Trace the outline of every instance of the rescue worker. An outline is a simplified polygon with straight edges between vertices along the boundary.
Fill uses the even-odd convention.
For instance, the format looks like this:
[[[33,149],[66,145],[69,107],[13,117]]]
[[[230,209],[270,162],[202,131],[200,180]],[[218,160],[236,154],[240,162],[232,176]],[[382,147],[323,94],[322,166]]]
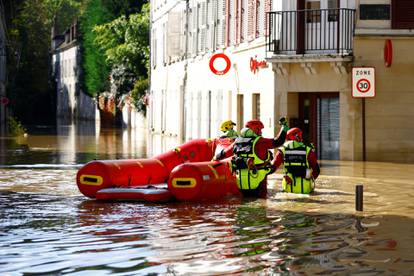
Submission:
[[[284,165],[283,171],[284,175],[282,182],[282,187],[285,192],[288,192],[302,194],[308,194],[313,192],[315,187],[315,179],[320,175],[320,168],[313,147],[303,143],[302,136],[302,131],[298,128],[292,128],[287,132],[286,141],[278,150],[275,157],[272,162],[273,170],[276,171],[279,166],[283,163]]]
[[[225,120],[227,121],[223,121],[220,126],[220,131],[221,129],[222,134],[220,137],[220,138],[224,138],[226,137],[232,139],[234,139],[238,137],[238,132],[233,129],[236,124],[231,120]]]
[[[282,145],[285,140],[286,134],[288,128],[286,120],[284,118],[279,121],[282,126],[281,130],[276,138],[266,138],[262,137],[262,130],[264,127],[263,123],[259,120],[251,120],[247,122],[241,132],[241,136],[236,139],[233,145],[225,150],[222,154],[219,159],[230,156],[233,152],[232,165],[233,170],[236,174],[237,184],[243,195],[247,196],[262,197],[266,197],[267,191],[267,174],[273,172],[271,166],[272,154],[269,150]]]
[[[220,155],[227,147],[231,145],[238,136],[238,133],[233,128],[236,124],[231,120],[226,120],[222,122],[220,126],[220,130],[222,133],[218,138],[214,139],[214,152],[212,161],[217,161],[216,157]]]

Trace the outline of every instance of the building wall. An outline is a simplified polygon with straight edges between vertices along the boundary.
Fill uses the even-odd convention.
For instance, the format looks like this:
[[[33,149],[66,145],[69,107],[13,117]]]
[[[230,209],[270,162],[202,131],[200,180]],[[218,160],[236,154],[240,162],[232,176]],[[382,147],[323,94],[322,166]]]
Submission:
[[[412,107],[414,103],[414,88],[413,84],[414,70],[414,58],[412,51],[414,48],[414,37],[406,36],[358,36],[355,40],[355,66],[370,66],[375,67],[376,73],[376,96],[373,98],[366,99],[366,126],[367,160],[414,162],[414,140],[410,138],[414,136],[414,110]],[[391,39],[393,48],[393,61],[390,67],[385,67],[383,57],[384,45],[386,39]]]
[[[252,93],[260,93],[260,119],[265,123],[264,135],[273,136],[275,131],[273,127],[275,123],[274,112],[274,80],[271,65],[266,68],[261,68],[254,74],[250,69],[250,58],[254,58],[260,61],[264,61],[264,46],[262,40],[258,48],[232,49],[225,52],[232,62],[230,70],[224,75],[216,75],[210,71],[209,62],[213,54],[211,53],[167,66],[152,75],[152,83],[151,87],[152,93],[149,113],[149,127],[153,142],[161,153],[182,143],[181,138],[185,140],[200,138],[216,137],[220,134],[219,127],[221,122],[227,118],[237,122],[237,95],[243,95],[244,101],[244,119],[243,123],[252,118]],[[186,72],[186,89],[184,92],[184,72]],[[239,124],[238,129],[244,127]],[[166,78],[161,78],[162,73]]]
[[[262,1],[262,5],[256,8],[251,0],[229,1],[222,0],[210,1],[202,1],[190,0],[189,4],[188,23],[188,33],[185,27],[187,19],[185,1],[152,1],[151,60],[151,99],[148,117],[149,131],[149,155],[160,153],[172,148],[190,139],[216,137],[219,133],[220,123],[227,118],[235,121],[242,116],[237,107],[237,95],[243,95],[243,120],[239,122],[238,129],[242,128],[244,123],[252,117],[253,93],[260,94],[260,118],[265,124],[264,134],[271,136],[279,130],[274,130],[274,78],[270,63],[266,68],[260,68],[255,74],[250,71],[250,57],[262,62],[265,58],[265,9],[270,7],[270,0]],[[216,75],[210,70],[209,63],[215,53],[225,53],[231,60],[231,69],[224,75]],[[233,20],[237,17],[240,21]]]
[[[299,118],[298,101],[298,93],[303,92],[323,92],[339,92],[340,110],[340,158],[343,160],[356,160],[361,159],[361,139],[360,132],[361,125],[360,121],[361,117],[361,113],[360,100],[351,98],[351,81],[350,66],[347,72],[338,73],[331,62],[320,62],[312,63],[313,73],[307,72],[302,63],[292,63],[285,65],[287,71],[287,75],[276,75],[276,101],[275,99],[277,113],[276,117],[282,116],[286,114],[289,118]]]
[[[97,110],[95,100],[81,91],[79,82],[80,72],[80,47],[76,44],[72,44],[71,46],[59,49],[56,50],[52,58],[54,74],[57,88],[57,116],[66,120],[80,119],[91,120],[95,120],[99,118],[99,113]]]

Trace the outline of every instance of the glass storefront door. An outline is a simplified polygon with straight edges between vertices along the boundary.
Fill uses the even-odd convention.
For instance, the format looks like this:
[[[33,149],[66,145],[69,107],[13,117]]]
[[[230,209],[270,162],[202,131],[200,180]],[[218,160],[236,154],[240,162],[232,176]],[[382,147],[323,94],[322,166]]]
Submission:
[[[303,137],[305,142],[314,144],[319,159],[332,160],[339,160],[339,93],[299,93],[299,122],[298,126],[303,130]]]

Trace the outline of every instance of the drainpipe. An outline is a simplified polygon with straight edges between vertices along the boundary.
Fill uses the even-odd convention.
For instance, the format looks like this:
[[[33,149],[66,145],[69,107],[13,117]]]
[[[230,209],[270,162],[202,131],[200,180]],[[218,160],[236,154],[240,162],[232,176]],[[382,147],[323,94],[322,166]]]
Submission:
[[[186,6],[185,11],[186,15],[185,30],[185,46],[184,57],[185,61],[184,66],[183,87],[182,100],[182,108],[181,123],[180,121],[181,128],[179,140],[180,140],[180,144],[184,143],[185,141],[186,123],[185,125],[186,117],[186,97],[187,91],[188,69],[188,54],[189,22],[189,0],[186,0]]]
[[[157,46],[152,44],[152,37],[153,29],[152,31],[153,10],[152,5],[153,1],[150,0],[150,8],[149,29],[149,56],[148,87],[148,93],[151,95],[150,100],[152,97],[151,76],[151,71],[153,67],[152,60],[152,46],[156,47]],[[146,116],[147,122],[146,121],[147,132],[146,130],[147,136],[147,147],[146,152],[147,156],[151,156],[153,152],[152,137],[151,133],[152,131],[152,109],[153,107],[151,105],[151,115],[148,111],[149,108],[147,108]],[[151,101],[148,102],[151,104]]]

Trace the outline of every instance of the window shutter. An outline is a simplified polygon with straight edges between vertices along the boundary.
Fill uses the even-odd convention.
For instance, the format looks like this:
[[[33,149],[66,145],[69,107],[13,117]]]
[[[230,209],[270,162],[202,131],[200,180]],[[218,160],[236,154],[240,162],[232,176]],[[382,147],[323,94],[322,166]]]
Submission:
[[[197,54],[201,52],[202,50],[202,33],[201,31],[203,23],[203,14],[202,5],[200,1],[197,5],[197,43]]]
[[[270,0],[264,0],[264,21],[265,27],[264,25],[265,32],[265,36],[268,36],[269,34],[269,14],[267,13],[271,12],[272,8],[272,1]]]
[[[241,11],[242,9],[242,4],[243,0],[236,0],[236,44],[239,44],[241,41],[241,33],[242,27],[241,29],[242,15]]]
[[[164,65],[168,62],[167,57],[167,45],[168,47],[167,38],[167,24],[165,23],[163,23],[163,31],[162,29],[163,35],[162,50],[162,60]]]
[[[241,42],[243,42],[247,40],[248,34],[248,0],[242,0],[241,3]]]
[[[235,24],[236,20],[235,11],[235,1],[238,1],[236,0],[229,0],[229,8],[228,13],[229,21],[228,31],[229,29],[229,34],[228,41],[229,45],[233,45],[235,42]]]
[[[180,21],[181,17],[179,12],[170,12],[168,15],[167,33],[167,37],[168,49],[167,47],[168,62],[169,62],[177,58],[180,54],[180,39],[181,23]]]
[[[250,41],[254,39],[255,35],[255,0],[248,0],[248,23],[247,21],[248,27],[248,40]]]
[[[226,9],[226,0],[217,0],[218,4],[217,5],[217,30],[216,34],[217,38],[216,37],[217,48],[221,48],[224,47],[226,33],[225,35],[226,29],[226,17],[225,13]]]
[[[193,8],[193,37],[192,39],[193,43],[192,47],[193,51],[192,50],[193,55],[197,55],[198,51],[198,39],[199,35],[198,28],[198,21],[199,15],[198,17],[199,9],[198,4],[196,3]]]
[[[200,10],[199,17],[200,15],[199,22],[200,22],[199,31],[200,38],[199,45],[199,50],[200,52],[204,52],[206,51],[206,47],[207,27],[207,16],[206,1],[204,1],[200,3]]]
[[[414,28],[414,1],[412,0],[392,0],[392,28],[397,29],[410,29]]]
[[[263,35],[264,31],[264,8],[263,1],[257,0],[256,3],[256,12],[255,10],[256,18],[256,22],[255,27],[256,31],[255,32],[255,36],[256,38],[262,35]]]
[[[206,51],[211,51],[214,49],[213,44],[214,38],[213,40],[214,30],[214,2],[216,1],[212,0],[207,0],[206,4],[207,6],[207,26],[206,45]]]

